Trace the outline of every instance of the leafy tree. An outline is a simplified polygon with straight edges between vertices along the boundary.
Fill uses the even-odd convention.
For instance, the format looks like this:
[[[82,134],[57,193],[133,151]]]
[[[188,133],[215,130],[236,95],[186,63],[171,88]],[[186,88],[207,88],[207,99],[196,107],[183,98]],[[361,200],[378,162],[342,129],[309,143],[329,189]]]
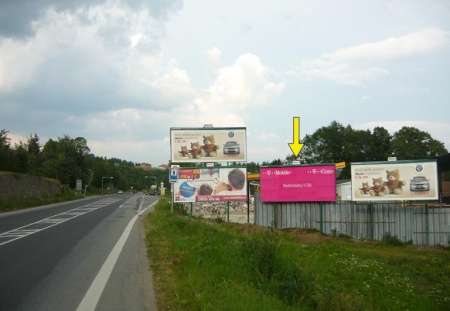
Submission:
[[[346,143],[347,130],[339,122],[334,121],[327,127],[323,127],[319,129],[311,135],[306,135],[302,142],[304,145],[299,157],[302,163],[333,163],[340,162],[345,160],[345,154],[344,150]]]
[[[33,173],[35,169],[37,169],[40,165],[41,164],[37,161],[39,160],[39,155],[41,151],[41,147],[38,135],[35,132],[34,136],[30,135],[27,139],[26,149],[27,148],[29,162],[30,172]]]
[[[371,142],[368,149],[368,161],[384,161],[392,155],[392,151],[391,142],[392,137],[387,130],[382,127],[375,127],[372,133]]]
[[[416,129],[418,128],[404,126],[398,131],[394,133],[391,143],[393,155],[397,157],[398,160],[407,160],[422,159],[433,158],[448,153],[443,143],[432,138],[429,133]]]
[[[10,142],[10,138],[6,135],[10,132],[3,129],[1,130],[0,131],[0,170],[6,170],[4,171],[10,170],[10,159],[12,155],[11,156]]]
[[[29,159],[27,150],[26,145],[22,142],[21,141],[18,145],[16,144],[14,149],[11,152],[12,158],[11,156],[10,165],[10,170],[15,172],[22,173],[28,173],[29,171]]]

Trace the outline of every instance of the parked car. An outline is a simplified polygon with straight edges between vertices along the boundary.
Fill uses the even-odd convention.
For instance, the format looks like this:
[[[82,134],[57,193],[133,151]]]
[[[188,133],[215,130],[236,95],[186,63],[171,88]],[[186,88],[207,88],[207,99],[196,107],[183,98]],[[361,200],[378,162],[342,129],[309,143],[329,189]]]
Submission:
[[[123,194],[123,192],[124,191],[120,190],[119,189],[118,194]]]
[[[235,141],[229,141],[225,143],[223,149],[223,154],[238,154],[240,153],[240,149],[239,144]]]
[[[153,195],[157,196],[158,195],[157,191],[150,191],[145,194],[147,195]]]
[[[410,191],[429,191],[430,189],[429,179],[428,179],[424,176],[416,176],[411,179],[410,182]]]

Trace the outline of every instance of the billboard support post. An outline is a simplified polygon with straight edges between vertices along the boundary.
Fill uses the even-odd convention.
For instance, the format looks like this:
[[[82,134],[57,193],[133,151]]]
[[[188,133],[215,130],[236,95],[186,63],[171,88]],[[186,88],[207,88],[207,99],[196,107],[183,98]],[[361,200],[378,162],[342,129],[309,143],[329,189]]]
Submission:
[[[320,233],[323,234],[323,204],[321,201],[320,206]]]
[[[174,186],[172,182],[171,184],[171,190],[172,198],[171,202],[172,200],[171,205],[171,211],[173,214],[173,208],[174,210],[173,206],[174,202]]]
[[[370,203],[368,204],[369,216],[369,232],[370,240],[373,240],[373,218],[372,203]]]
[[[426,233],[425,232],[426,236],[426,240],[425,242],[428,247],[429,243],[429,217],[428,219],[429,213],[428,208],[428,204],[425,204],[425,223],[426,221],[425,225]]]
[[[227,201],[227,221],[228,223],[230,221],[229,216],[230,216],[229,213],[230,203],[231,202]]]

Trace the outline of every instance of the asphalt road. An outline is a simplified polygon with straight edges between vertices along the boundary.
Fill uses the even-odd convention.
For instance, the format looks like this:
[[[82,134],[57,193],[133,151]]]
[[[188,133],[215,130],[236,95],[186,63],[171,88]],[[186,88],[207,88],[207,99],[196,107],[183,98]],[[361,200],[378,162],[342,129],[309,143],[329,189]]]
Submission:
[[[39,310],[89,311],[94,310],[157,310],[153,290],[152,277],[148,260],[142,219],[156,201],[157,197],[134,194],[114,194],[26,210],[12,213],[0,214],[0,311]]]

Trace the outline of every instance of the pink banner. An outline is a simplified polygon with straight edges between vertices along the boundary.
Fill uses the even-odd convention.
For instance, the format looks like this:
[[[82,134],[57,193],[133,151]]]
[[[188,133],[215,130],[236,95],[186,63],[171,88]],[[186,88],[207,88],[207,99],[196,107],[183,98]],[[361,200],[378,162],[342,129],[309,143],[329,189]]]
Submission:
[[[261,167],[260,171],[261,193],[261,202],[331,202],[336,201],[336,172],[334,163],[324,165],[300,166]]]

